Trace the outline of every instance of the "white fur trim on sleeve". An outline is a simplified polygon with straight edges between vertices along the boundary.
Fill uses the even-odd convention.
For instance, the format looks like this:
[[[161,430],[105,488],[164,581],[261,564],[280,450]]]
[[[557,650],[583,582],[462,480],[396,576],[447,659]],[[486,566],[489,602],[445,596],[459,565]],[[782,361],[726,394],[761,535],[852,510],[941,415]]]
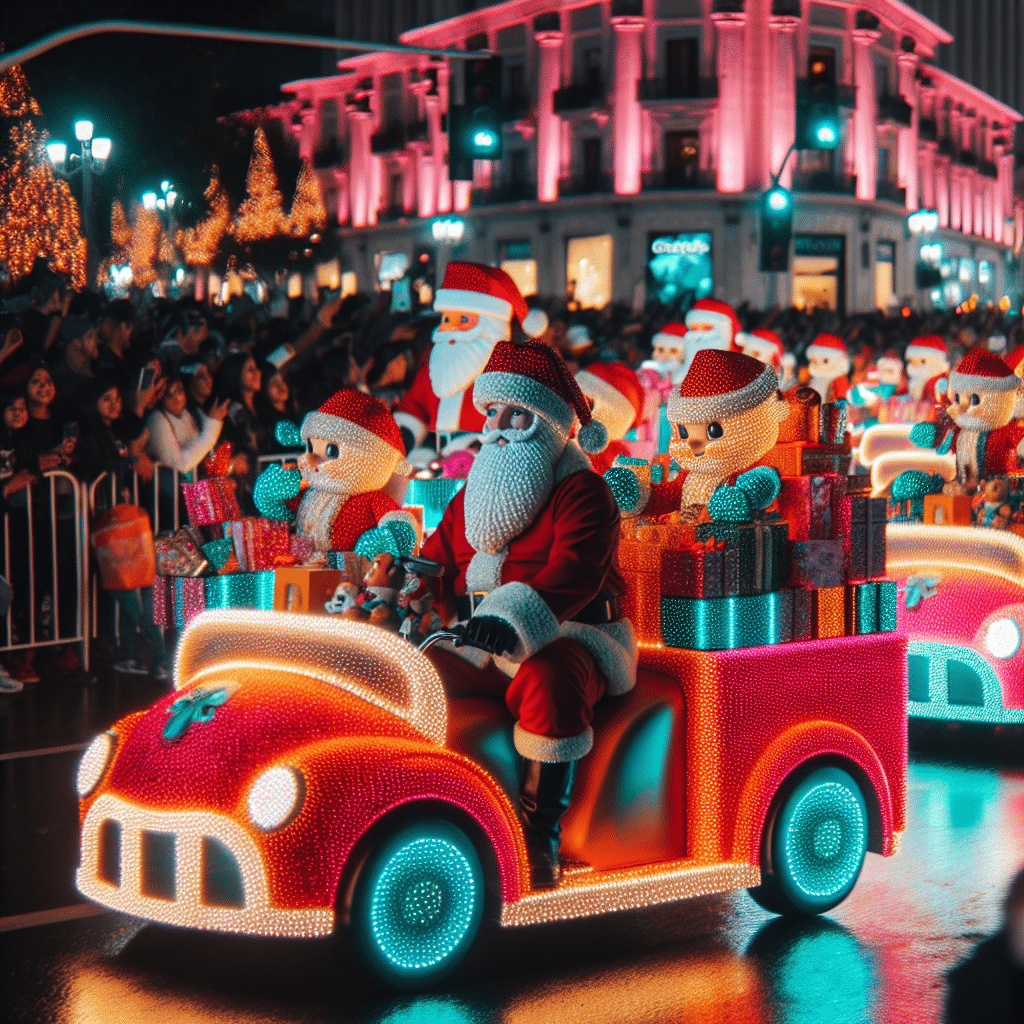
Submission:
[[[632,690],[636,683],[638,660],[638,650],[632,625],[629,619],[620,619],[613,622],[596,626],[569,620],[561,624],[561,636],[578,641],[589,651],[608,680],[607,693],[611,696],[621,695]]]
[[[551,738],[528,732],[517,722],[514,728],[514,744],[517,752],[525,758],[536,761],[551,763],[562,763],[579,760],[593,748],[594,735],[591,727],[576,735],[563,738]]]
[[[400,429],[403,427],[407,429],[412,433],[416,445],[420,444],[426,436],[428,432],[427,424],[411,414],[401,411],[397,411],[393,413],[393,417]]]
[[[519,638],[511,659],[515,662],[521,662],[536,653],[559,636],[560,630],[557,618],[535,589],[522,582],[511,582],[502,585],[485,597],[475,611],[476,616],[496,616],[509,623],[516,631]]]

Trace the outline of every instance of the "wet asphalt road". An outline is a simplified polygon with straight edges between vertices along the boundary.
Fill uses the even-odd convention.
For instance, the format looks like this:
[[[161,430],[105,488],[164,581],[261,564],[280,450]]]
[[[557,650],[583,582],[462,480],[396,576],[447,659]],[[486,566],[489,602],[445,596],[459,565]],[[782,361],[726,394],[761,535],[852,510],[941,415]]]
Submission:
[[[263,940],[183,932],[108,913],[95,913],[73,891],[78,823],[72,787],[80,746],[127,711],[150,704],[162,690],[148,681],[104,676],[93,686],[52,679],[0,700],[0,799],[3,812],[0,863],[0,958],[3,1020],[23,1022],[358,1022],[409,1024],[680,1022],[931,1022],[941,1019],[945,972],[997,926],[1006,883],[1024,862],[1024,732],[912,728],[909,823],[899,855],[886,860],[870,854],[852,896],[825,918],[793,923],[770,917],[742,892],[589,921],[488,932],[459,977],[432,994],[413,996],[369,991],[347,970],[343,949],[332,941]]]

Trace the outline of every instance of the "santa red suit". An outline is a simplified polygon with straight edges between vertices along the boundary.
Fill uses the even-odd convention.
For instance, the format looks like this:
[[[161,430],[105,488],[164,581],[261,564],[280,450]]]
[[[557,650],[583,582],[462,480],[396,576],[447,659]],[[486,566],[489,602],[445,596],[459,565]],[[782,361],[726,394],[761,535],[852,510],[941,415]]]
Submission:
[[[394,473],[404,466],[402,437],[394,420],[381,400],[348,388],[338,392],[319,408],[304,417],[300,432],[308,450],[296,460],[306,490],[286,503],[295,514],[299,535],[312,536],[318,550],[352,551],[361,534],[385,522],[403,520],[416,527],[416,520],[382,489]]]
[[[418,372],[410,390],[395,406],[394,417],[400,429],[408,431],[414,444],[420,445],[429,431],[447,435],[462,432],[480,433],[485,417],[473,406],[472,385],[497,342],[511,337],[511,320],[515,315],[527,336],[538,337],[547,328],[547,318],[541,309],[530,310],[512,278],[502,270],[483,264],[454,261],[447,265],[443,284],[435,296],[434,309],[443,313],[467,314],[478,318],[476,323],[463,329],[456,316],[448,326],[444,322],[435,330],[429,364]]]
[[[775,332],[765,328],[758,328],[750,332],[737,332],[735,339],[736,345],[740,351],[757,359],[773,368],[779,375],[781,367],[781,360],[784,353],[784,348],[780,338]]]
[[[622,438],[639,423],[644,410],[645,396],[643,385],[635,372],[625,364],[596,362],[576,373],[575,378],[583,394],[592,405],[592,417],[605,425],[610,440],[606,448],[590,456],[591,467],[602,476],[619,455],[632,455],[630,447]]]
[[[846,398],[849,387],[848,375],[850,367],[850,362],[845,343],[841,338],[831,334],[824,333],[817,336],[806,351],[811,375],[808,385],[818,391],[823,402],[830,402]]]

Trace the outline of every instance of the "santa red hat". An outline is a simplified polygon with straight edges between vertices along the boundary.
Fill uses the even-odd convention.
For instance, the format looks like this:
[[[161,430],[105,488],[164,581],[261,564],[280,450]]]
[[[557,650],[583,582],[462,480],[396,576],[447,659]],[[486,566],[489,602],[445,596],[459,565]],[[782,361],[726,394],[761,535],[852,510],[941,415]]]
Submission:
[[[494,348],[486,365],[474,383],[473,398],[475,407],[483,413],[490,404],[499,403],[512,405],[534,412],[567,436],[577,418],[581,425],[577,438],[581,448],[590,455],[600,452],[608,445],[608,434],[604,426],[593,418],[587,401],[559,353],[548,345],[533,341],[522,344],[499,342]]]
[[[367,458],[382,461],[394,459],[395,467],[392,471],[401,473],[405,470],[404,459],[405,448],[398,425],[384,403],[374,397],[353,389],[344,389],[335,393],[317,410],[307,414],[302,423],[300,433],[302,439],[316,438],[357,447],[367,452]]]
[[[836,335],[824,333],[818,335],[807,349],[805,354],[810,358],[834,357],[840,355],[850,360],[845,342]]]
[[[1020,345],[1011,351],[1004,359],[1008,366],[1019,376],[1022,374],[1022,364],[1024,364],[1024,345]]]
[[[667,414],[669,421],[676,423],[706,423],[731,417],[751,409],[772,397],[778,389],[778,379],[774,369],[755,358],[741,353],[714,349],[701,349],[695,355],[688,372],[678,389],[669,396]]]
[[[914,338],[907,347],[905,351],[905,358],[933,356],[937,354],[948,359],[947,347],[945,342],[939,335],[927,335]]]
[[[645,397],[642,385],[636,373],[624,363],[612,362],[596,362],[577,372],[575,379],[584,395],[595,402],[595,409],[599,404],[608,407],[618,422],[626,424],[623,434],[636,425],[642,414]]]
[[[709,298],[702,298],[697,300],[692,308],[686,313],[685,320],[687,326],[691,328],[698,324],[710,324],[728,333],[730,340],[734,339],[741,328],[737,317],[731,306],[721,301]]]
[[[652,346],[662,346],[670,348],[684,348],[684,339],[688,329],[685,324],[673,322],[663,326],[652,338]]]
[[[1003,359],[988,350],[979,347],[970,349],[957,367],[949,374],[950,387],[954,392],[963,393],[979,392],[986,393],[1015,391],[1021,381]]]
[[[441,288],[437,290],[434,301],[435,311],[462,310],[487,315],[509,323],[513,315],[519,320],[524,332],[531,338],[539,337],[546,330],[548,323],[546,314],[540,309],[529,309],[515,282],[505,271],[485,264],[455,261],[448,263]]]
[[[776,368],[781,364],[781,358],[784,353],[784,348],[781,340],[775,332],[765,328],[758,328],[748,333],[739,331],[735,339],[736,343],[741,346],[749,345],[766,356],[761,361],[769,364]]]

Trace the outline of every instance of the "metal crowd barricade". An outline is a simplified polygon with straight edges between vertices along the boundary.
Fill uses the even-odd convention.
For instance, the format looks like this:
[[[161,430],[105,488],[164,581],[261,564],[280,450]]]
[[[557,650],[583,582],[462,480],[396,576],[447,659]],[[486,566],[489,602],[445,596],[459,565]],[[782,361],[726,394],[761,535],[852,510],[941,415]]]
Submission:
[[[3,519],[4,553],[3,571],[14,591],[4,627],[0,649],[12,651],[71,643],[82,644],[82,663],[88,667],[88,529],[85,515],[82,484],[71,474],[60,469],[42,473],[42,482],[11,495]],[[59,550],[63,545],[61,522],[71,523],[74,549],[73,572],[69,572],[67,553]],[[74,629],[69,631],[61,613],[69,588],[74,588]],[[49,578],[37,579],[37,555],[45,550],[39,545],[49,545]],[[51,600],[52,629],[41,623],[41,597],[46,595],[48,586]],[[33,491],[45,486],[44,508],[48,514],[37,519],[38,503]],[[20,524],[14,527],[18,550],[12,549],[12,522]],[[25,635],[15,635],[19,628],[26,630]]]

